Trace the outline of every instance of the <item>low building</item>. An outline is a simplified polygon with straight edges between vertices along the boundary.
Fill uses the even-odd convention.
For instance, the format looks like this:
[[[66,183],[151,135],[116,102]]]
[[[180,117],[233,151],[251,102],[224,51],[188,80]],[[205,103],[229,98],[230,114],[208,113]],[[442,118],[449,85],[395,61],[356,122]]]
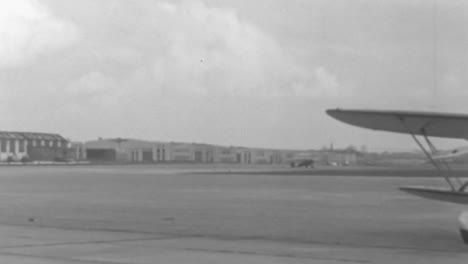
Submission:
[[[112,139],[100,139],[93,141],[89,141],[84,144],[87,160],[95,162],[150,162],[166,160],[166,147],[162,147],[160,143],[141,140],[117,138]],[[158,150],[160,151],[158,156]]]
[[[204,144],[193,144],[194,157],[193,155],[193,157],[195,162],[210,163],[214,162],[215,150],[213,146],[212,145]]]
[[[46,161],[63,160],[66,158],[68,149],[68,144],[67,140],[58,134],[27,132],[16,132],[0,131],[0,161],[24,161],[28,160],[35,161]]]
[[[102,139],[86,142],[84,145],[84,154],[80,154],[80,150],[78,145],[73,145],[73,151],[93,162],[127,162],[131,163],[148,162],[180,162],[203,163],[228,163],[251,164],[281,164],[288,163],[296,158],[298,151],[288,150],[260,149],[262,148],[253,149],[245,147],[219,146],[207,144],[174,142],[159,142],[142,140],[118,138],[112,139]]]
[[[214,160],[215,162],[224,163],[236,163],[236,157],[237,157],[235,148],[234,147],[230,147],[218,146],[219,147],[215,147],[214,154]]]
[[[170,153],[171,161],[180,162],[190,162],[194,161],[194,145],[190,143],[176,143],[172,142],[171,144],[170,142]]]
[[[252,163],[259,164],[273,164],[274,162],[273,151],[268,150],[264,149],[257,149],[252,151]]]
[[[272,150],[271,153],[271,158],[272,164],[280,164],[284,163],[282,152],[281,150]]]
[[[169,160],[170,160],[170,155],[169,144],[165,143],[153,143],[153,161],[156,162],[165,162]]]
[[[280,152],[282,163],[286,163],[290,164],[292,162],[296,161],[298,153],[299,152],[295,151],[288,150],[286,151],[280,151]]]
[[[116,138],[114,139],[102,139],[86,142],[84,146],[86,152],[86,156],[89,161],[100,162],[130,162],[134,163],[143,162],[204,162],[214,162],[215,155],[213,146],[205,144],[170,142],[169,143],[130,139]]]
[[[329,151],[325,151],[322,153],[324,156],[324,160],[327,164],[332,165],[336,165],[340,166],[347,165],[353,165],[357,163],[357,153],[356,151],[348,150],[327,150]]]
[[[251,154],[251,150],[247,148],[243,147],[240,147],[235,149],[236,161],[238,163],[247,164],[251,164],[252,162]]]
[[[87,159],[86,155],[86,151],[84,143],[80,142],[71,142],[70,145],[70,149],[69,149],[67,158],[73,160],[78,161],[82,161]]]

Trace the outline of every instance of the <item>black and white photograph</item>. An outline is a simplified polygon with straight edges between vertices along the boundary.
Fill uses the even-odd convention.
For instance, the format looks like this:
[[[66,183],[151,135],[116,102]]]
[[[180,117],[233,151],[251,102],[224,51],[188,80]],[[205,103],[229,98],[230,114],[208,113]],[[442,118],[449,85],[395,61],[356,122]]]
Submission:
[[[468,263],[468,0],[47,0],[0,0],[0,263],[45,264],[203,264],[212,263],[235,264],[322,264]]]

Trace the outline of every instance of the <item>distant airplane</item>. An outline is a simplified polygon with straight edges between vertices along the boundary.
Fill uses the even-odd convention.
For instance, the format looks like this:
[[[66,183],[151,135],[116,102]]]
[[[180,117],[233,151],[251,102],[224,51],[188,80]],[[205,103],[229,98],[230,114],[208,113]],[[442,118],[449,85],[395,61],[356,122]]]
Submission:
[[[314,160],[312,159],[301,159],[303,160],[296,161],[291,162],[291,167],[302,167],[309,168],[309,167],[313,168],[314,166]]]
[[[448,184],[450,188],[446,189],[422,187],[400,187],[400,190],[424,198],[454,203],[461,204],[468,204],[468,193],[467,191],[468,181],[464,181],[459,177],[452,175],[450,166],[446,161],[446,159],[460,156],[468,153],[468,148],[464,147],[444,152],[439,151],[430,140],[429,137],[435,137],[461,139],[468,140],[468,115],[409,111],[390,111],[368,110],[352,110],[330,109],[325,112],[332,117],[345,123],[360,127],[377,130],[409,134],[421,149],[429,160]],[[460,230],[464,242],[468,244],[468,227],[463,227]],[[419,140],[417,136],[422,136],[426,142],[426,146]],[[463,213],[460,218],[468,216],[468,213]]]

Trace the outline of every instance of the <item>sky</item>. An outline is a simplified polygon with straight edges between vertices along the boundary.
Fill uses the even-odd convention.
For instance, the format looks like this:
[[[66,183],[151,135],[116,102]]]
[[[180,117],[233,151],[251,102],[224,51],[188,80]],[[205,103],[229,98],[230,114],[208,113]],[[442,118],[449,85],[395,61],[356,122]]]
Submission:
[[[216,144],[256,147],[314,149],[332,144],[337,147],[366,145],[370,149],[408,150],[417,148],[407,136],[359,129],[337,122],[326,115],[324,110],[332,108],[389,109],[468,113],[468,4],[461,0],[444,1],[410,0],[375,1],[347,0],[173,0],[79,0],[0,0],[0,105],[2,130],[52,132],[77,141],[91,140],[100,137],[124,137],[164,141],[200,142]],[[443,146],[467,144],[443,140],[438,142]]]

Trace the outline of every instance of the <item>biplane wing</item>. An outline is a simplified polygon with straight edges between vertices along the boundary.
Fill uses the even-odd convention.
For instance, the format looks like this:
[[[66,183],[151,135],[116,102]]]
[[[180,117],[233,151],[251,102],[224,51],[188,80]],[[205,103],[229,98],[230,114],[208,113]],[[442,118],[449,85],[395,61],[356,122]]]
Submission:
[[[348,124],[369,129],[408,134],[412,136],[415,141],[431,162],[439,171],[441,175],[449,185],[450,189],[444,190],[422,187],[401,187],[400,190],[425,198],[455,203],[468,204],[468,192],[466,192],[468,182],[464,182],[458,177],[451,176],[451,170],[445,159],[467,154],[468,150],[464,147],[447,152],[439,152],[428,137],[436,137],[460,139],[468,139],[468,115],[426,112],[406,111],[357,110],[330,109],[326,111],[329,116]],[[423,136],[427,144],[426,148],[417,136]]]
[[[428,199],[460,204],[468,204],[468,192],[462,192],[436,188],[420,187],[407,186],[405,187],[399,187],[400,190],[411,194],[417,196]]]
[[[375,130],[379,130],[400,133],[437,137],[461,139],[468,139],[468,115],[409,111],[391,111],[369,110],[353,110],[331,109],[325,112],[329,115],[340,121],[356,126]]]

